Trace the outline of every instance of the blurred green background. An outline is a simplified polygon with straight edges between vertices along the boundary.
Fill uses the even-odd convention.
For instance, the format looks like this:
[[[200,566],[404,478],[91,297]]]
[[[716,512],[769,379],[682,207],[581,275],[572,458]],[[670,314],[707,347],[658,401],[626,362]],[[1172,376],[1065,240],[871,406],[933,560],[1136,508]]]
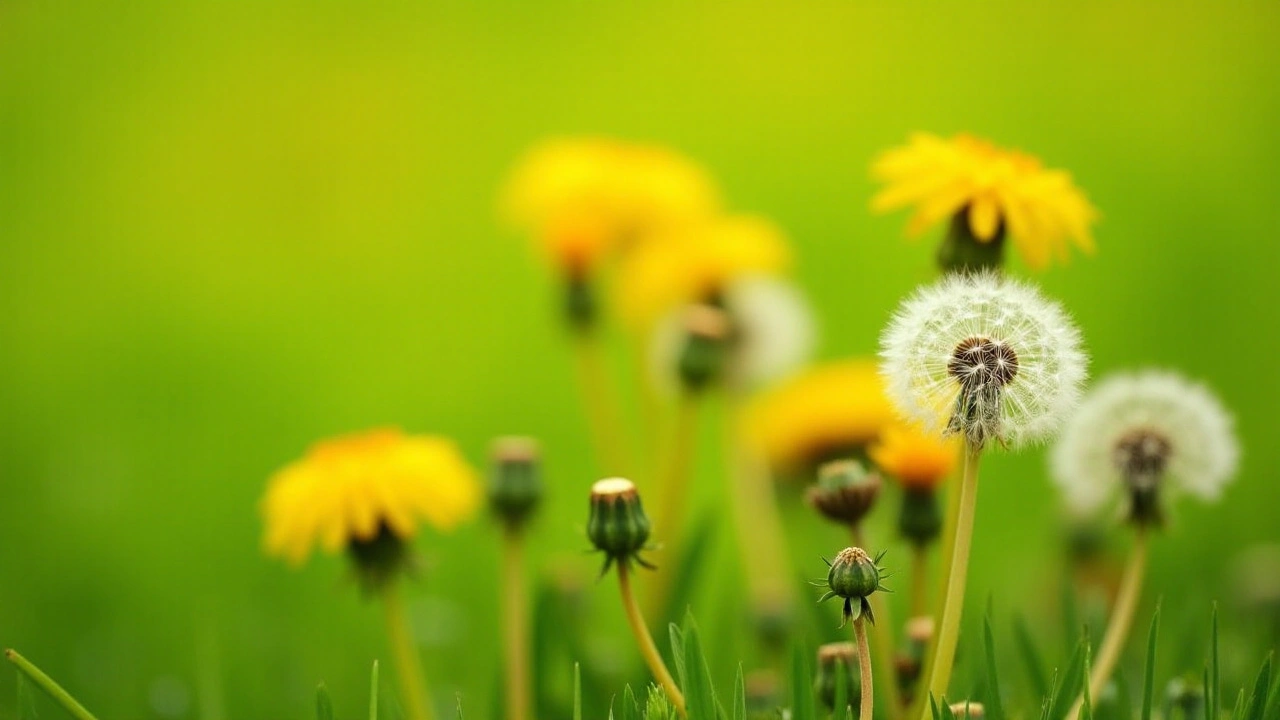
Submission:
[[[1280,282],[1280,134],[1280,5],[1273,3],[666,3],[48,3],[0,2],[0,616],[0,644],[20,648],[104,717],[306,717],[316,681],[328,681],[342,716],[364,707],[369,662],[384,654],[377,607],[359,600],[339,558],[316,558],[298,573],[262,556],[256,504],[268,475],[322,436],[386,424],[453,435],[479,464],[493,435],[523,431],[543,438],[551,491],[536,537],[538,567],[595,568],[581,533],[593,465],[549,277],[522,240],[499,230],[494,207],[499,184],[519,152],[547,135],[597,133],[670,144],[707,165],[735,208],[772,216],[794,237],[800,279],[821,316],[823,358],[872,352],[888,311],[916,284],[932,277],[933,241],[903,241],[904,215],[870,216],[869,159],[915,130],[976,133],[1069,169],[1102,212],[1097,252],[1039,278],[1078,317],[1098,373],[1147,363],[1177,367],[1212,384],[1236,412],[1245,453],[1238,481],[1215,508],[1186,503],[1156,549],[1146,608],[1163,594],[1167,617],[1191,618],[1169,632],[1168,670],[1198,669],[1211,599],[1231,601],[1234,556],[1254,543],[1280,541],[1277,431]],[[430,568],[412,596],[437,694],[448,704],[457,692],[472,717],[496,717],[497,540],[491,524],[481,519],[449,537],[426,536],[419,545]],[[992,457],[983,484],[969,598],[1051,619],[1061,554],[1056,501],[1039,451]],[[693,606],[724,653],[734,650],[736,553],[726,540],[717,546],[724,575]],[[633,663],[611,585],[587,578],[594,653]],[[1253,612],[1225,612],[1223,633],[1254,641],[1223,661],[1233,683],[1261,657],[1263,619]],[[840,534],[822,527],[805,530],[796,550],[821,575],[817,554],[839,548]],[[703,506],[724,490],[718,458],[709,447],[698,462]],[[0,671],[0,714],[12,712],[13,674]],[[714,658],[725,685],[737,657]]]

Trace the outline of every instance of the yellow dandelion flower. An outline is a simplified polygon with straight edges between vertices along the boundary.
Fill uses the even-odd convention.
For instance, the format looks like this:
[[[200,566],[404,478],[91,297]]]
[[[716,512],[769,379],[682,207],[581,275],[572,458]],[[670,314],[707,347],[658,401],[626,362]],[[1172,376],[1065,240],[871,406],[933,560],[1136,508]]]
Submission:
[[[869,449],[869,456],[882,471],[895,478],[907,489],[929,490],[936,487],[952,473],[956,464],[960,445],[957,437],[944,438],[928,432],[916,425],[898,423],[885,428],[878,443]]]
[[[882,153],[872,165],[872,176],[886,185],[871,201],[872,210],[880,213],[914,205],[916,211],[906,227],[910,237],[949,217],[967,221],[968,232],[982,244],[999,240],[1007,232],[1031,268],[1044,269],[1053,255],[1066,262],[1070,240],[1086,253],[1095,250],[1090,228],[1099,215],[1066,171],[1045,168],[1037,158],[1018,151],[1002,149],[984,140],[962,134],[949,140],[925,133],[913,135],[907,144]]]
[[[671,228],[653,235],[627,255],[619,269],[616,302],[621,317],[639,327],[645,327],[669,310],[689,302],[717,302],[734,281],[748,276],[775,275],[787,269],[791,261],[791,253],[782,231],[766,219],[750,216],[726,216],[710,220]]]
[[[404,541],[414,537],[420,522],[448,531],[475,513],[481,502],[481,487],[476,474],[450,440],[441,437],[405,434],[398,430],[381,429],[319,442],[303,458],[288,465],[272,477],[262,503],[266,526],[265,545],[268,552],[300,565],[317,543],[327,552],[339,552],[354,542],[371,541],[385,531]]]
[[[719,193],[706,171],[685,157],[661,147],[590,137],[553,139],[532,148],[516,166],[502,196],[502,212],[509,224],[531,235],[553,264],[571,274],[583,274],[595,266],[603,257],[653,229],[709,215],[719,209]]]
[[[880,437],[884,429],[894,421],[894,412],[885,394],[884,384],[874,359],[857,359],[818,365],[796,376],[756,400],[746,415],[747,433],[773,467],[791,475],[809,473],[824,461],[863,451]]]

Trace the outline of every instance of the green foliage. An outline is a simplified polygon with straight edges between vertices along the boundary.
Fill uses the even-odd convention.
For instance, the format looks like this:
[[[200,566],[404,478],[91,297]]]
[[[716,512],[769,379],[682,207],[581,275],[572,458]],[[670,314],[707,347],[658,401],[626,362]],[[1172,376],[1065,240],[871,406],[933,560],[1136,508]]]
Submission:
[[[316,720],[333,720],[334,714],[332,699],[324,683],[320,683],[317,688],[316,693]]]
[[[1152,711],[1157,642],[1160,616],[1160,608],[1158,604],[1153,616],[1149,633],[1143,684],[1142,706],[1139,720],[1150,720]]]
[[[986,663],[986,674],[985,678],[987,691],[985,708],[987,716],[992,720],[1004,720],[1005,715],[1000,692],[994,639],[991,624],[991,611],[989,607],[983,621],[983,634]]]
[[[813,689],[813,680],[808,661],[810,650],[801,644],[797,644],[793,649],[790,678],[791,720],[817,720],[816,710]]]

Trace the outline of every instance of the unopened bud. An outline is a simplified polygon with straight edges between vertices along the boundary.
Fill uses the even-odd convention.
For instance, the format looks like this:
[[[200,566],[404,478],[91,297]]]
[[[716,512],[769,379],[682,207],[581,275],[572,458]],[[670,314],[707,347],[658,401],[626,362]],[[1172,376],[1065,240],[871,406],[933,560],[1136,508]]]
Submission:
[[[874,623],[867,597],[877,590],[883,589],[880,583],[882,572],[877,563],[862,548],[850,547],[843,550],[830,562],[827,583],[829,590],[819,601],[837,597],[844,599],[843,612],[843,621],[857,620],[865,614],[869,622]]]
[[[808,503],[821,514],[834,522],[852,526],[857,525],[874,505],[882,486],[882,482],[878,473],[868,472],[862,464],[854,460],[838,460],[824,464],[819,470],[818,483],[807,490],[806,497]]]
[[[729,316],[723,309],[711,304],[698,304],[690,307],[684,318],[684,343],[678,359],[678,368],[681,381],[687,390],[699,391],[722,377],[727,364],[732,326]]]
[[[904,488],[898,523],[898,529],[902,536],[916,545],[925,545],[935,540],[940,533],[942,526],[942,517],[936,493],[933,488]]]
[[[615,477],[600,480],[593,484],[590,495],[590,511],[587,529],[588,536],[595,547],[606,554],[605,570],[613,562],[628,563],[632,560],[639,561],[638,552],[644,548],[650,533],[650,522],[644,510],[637,490],[633,482],[625,478]]]
[[[817,665],[815,677],[815,691],[819,698],[829,710],[835,710],[836,692],[839,679],[843,674],[846,691],[846,700],[851,705],[857,705],[860,697],[860,676],[853,671],[857,664],[857,649],[853,643],[839,642],[820,646],[817,653]],[[844,712],[836,712],[836,717],[842,717]]]
[[[765,669],[748,672],[744,678],[745,699],[749,716],[754,716],[775,711],[781,701],[781,684],[777,675],[774,671]]]
[[[533,512],[541,498],[542,490],[539,463],[539,449],[535,440],[525,437],[503,437],[494,442],[492,454],[493,462],[490,481],[489,495],[490,505],[496,516],[509,528],[513,529],[521,527]]]

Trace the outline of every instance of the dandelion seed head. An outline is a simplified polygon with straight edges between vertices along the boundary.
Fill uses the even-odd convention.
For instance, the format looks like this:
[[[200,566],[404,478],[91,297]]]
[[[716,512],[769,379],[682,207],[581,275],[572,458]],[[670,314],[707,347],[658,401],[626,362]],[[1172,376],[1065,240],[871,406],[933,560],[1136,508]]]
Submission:
[[[1216,500],[1235,472],[1239,454],[1231,416],[1207,388],[1170,371],[1149,370],[1114,375],[1097,384],[1067,423],[1050,457],[1050,470],[1072,513],[1091,514],[1128,488],[1149,489],[1159,483],[1162,497],[1186,493],[1207,501]]]
[[[901,414],[933,431],[964,435],[969,441],[980,445],[993,438],[1014,447],[1047,439],[1077,403],[1088,360],[1081,347],[1079,333],[1061,306],[1043,297],[1035,287],[991,273],[954,274],[918,291],[901,304],[881,337],[881,368],[890,397]]]

